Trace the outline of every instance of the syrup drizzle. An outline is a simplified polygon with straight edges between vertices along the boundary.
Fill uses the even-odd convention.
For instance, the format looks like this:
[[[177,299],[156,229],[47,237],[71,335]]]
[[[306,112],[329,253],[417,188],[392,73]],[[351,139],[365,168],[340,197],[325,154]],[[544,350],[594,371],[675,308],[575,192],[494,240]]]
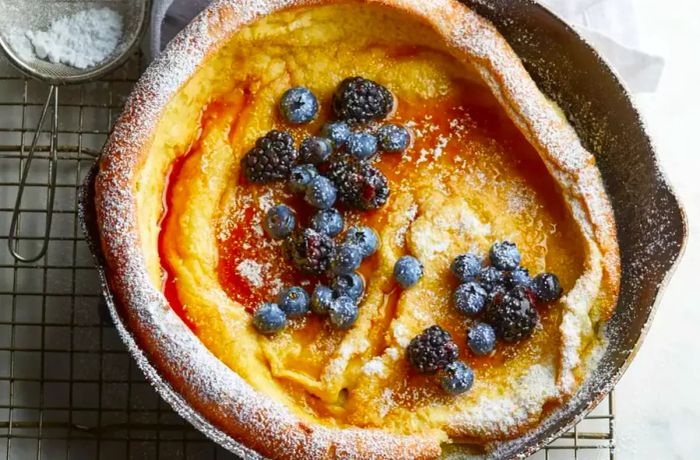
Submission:
[[[162,291],[171,307],[192,331],[196,333],[197,329],[195,321],[188,315],[186,307],[180,300],[177,292],[176,279],[175,273],[166,257],[163,257],[165,232],[161,230],[158,235],[158,244],[162,270]],[[184,163],[195,147],[191,146],[187,153],[176,158],[166,176],[166,180],[163,195],[163,213],[159,223],[161,229],[165,227],[170,216],[170,210],[172,206],[173,187],[177,182]]]
[[[170,209],[172,208],[174,188],[178,181],[184,165],[188,158],[201,148],[201,137],[204,127],[210,119],[217,117],[221,112],[227,109],[227,105],[219,102],[213,102],[202,109],[200,116],[199,129],[194,141],[187,149],[185,153],[177,156],[166,173],[162,201],[163,212],[159,221],[158,248],[160,256],[162,277],[161,289],[171,307],[192,331],[196,333],[197,329],[196,322],[188,315],[186,307],[179,298],[177,290],[177,277],[167,258],[163,256],[165,252],[164,247],[165,232],[161,230],[168,225],[171,216]]]

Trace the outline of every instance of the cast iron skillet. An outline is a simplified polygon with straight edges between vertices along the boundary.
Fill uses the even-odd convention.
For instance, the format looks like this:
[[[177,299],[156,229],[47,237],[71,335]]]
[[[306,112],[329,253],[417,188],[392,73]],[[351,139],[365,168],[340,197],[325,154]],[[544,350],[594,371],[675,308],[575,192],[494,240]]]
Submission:
[[[683,251],[687,233],[684,212],[659,165],[651,142],[625,88],[616,75],[594,50],[570,27],[544,7],[530,0],[464,0],[466,4],[491,21],[515,50],[542,91],[559,104],[587,148],[594,153],[615,212],[622,262],[621,292],[615,314],[606,326],[610,343],[598,367],[575,396],[566,404],[547,417],[537,428],[521,437],[507,442],[487,454],[466,445],[448,446],[443,457],[453,459],[484,455],[491,459],[505,459],[530,455],[570,428],[607,395],[625,370],[645,337],[660,295]],[[159,393],[176,411],[213,440],[244,458],[260,458],[259,454],[241,445],[212,425],[185,402],[155,370],[124,325],[106,281],[104,261],[100,253],[98,232],[95,225],[93,203],[94,171],[87,178],[81,193],[80,208],[84,231],[96,261],[105,297],[114,322],[128,348]]]

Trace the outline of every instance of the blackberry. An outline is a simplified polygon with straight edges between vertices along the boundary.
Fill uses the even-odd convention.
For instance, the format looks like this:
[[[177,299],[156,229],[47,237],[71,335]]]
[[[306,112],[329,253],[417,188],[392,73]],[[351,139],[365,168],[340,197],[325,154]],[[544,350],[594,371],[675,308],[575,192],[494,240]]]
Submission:
[[[342,81],[333,95],[332,108],[336,117],[351,124],[366,123],[372,120],[378,120],[387,116],[393,108],[394,102],[393,96],[389,90],[375,82],[361,77],[351,77]]]
[[[487,306],[495,303],[500,302],[503,297],[508,291],[505,285],[495,285],[488,293],[486,303]]]
[[[285,256],[294,263],[297,268],[306,274],[319,275],[326,271],[329,267],[335,252],[335,243],[333,239],[326,235],[309,228],[301,230],[298,230],[285,240],[284,245]]]
[[[294,141],[292,137],[288,132],[272,130],[258,139],[254,147],[246,153],[242,160],[242,167],[244,174],[249,181],[256,183],[265,183],[284,179],[288,177],[292,168],[297,161],[298,153],[294,145]]]
[[[425,374],[431,374],[444,368],[457,359],[459,352],[457,345],[453,340],[450,334],[439,326],[434,325],[424,330],[421,334],[412,339],[407,348],[407,356],[410,364],[419,372]]]
[[[484,320],[493,327],[498,337],[507,342],[516,342],[522,340],[531,336],[538,321],[538,315],[534,307],[532,295],[527,289],[519,287],[508,292],[498,301],[492,303],[487,310]]]
[[[387,179],[381,171],[366,162],[352,159],[346,156],[337,159],[330,164],[327,173],[328,178],[335,184],[338,190],[338,200],[347,206],[362,210],[367,210],[379,208],[385,204],[390,193]]]
[[[535,277],[532,283],[534,294],[536,295],[537,299],[543,302],[552,302],[558,300],[561,296],[563,292],[557,276],[550,273],[541,273]]]

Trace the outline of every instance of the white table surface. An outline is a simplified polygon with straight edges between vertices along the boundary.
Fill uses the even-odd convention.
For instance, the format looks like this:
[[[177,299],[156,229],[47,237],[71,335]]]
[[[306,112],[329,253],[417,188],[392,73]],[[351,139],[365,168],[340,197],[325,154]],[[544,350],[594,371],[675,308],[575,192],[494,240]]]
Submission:
[[[666,58],[666,65],[657,93],[634,96],[646,121],[666,173],[679,195],[687,213],[690,237],[684,256],[664,295],[647,338],[638,355],[617,387],[617,455],[619,459],[700,459],[700,65],[700,2],[696,0],[636,0],[635,5],[643,49]]]

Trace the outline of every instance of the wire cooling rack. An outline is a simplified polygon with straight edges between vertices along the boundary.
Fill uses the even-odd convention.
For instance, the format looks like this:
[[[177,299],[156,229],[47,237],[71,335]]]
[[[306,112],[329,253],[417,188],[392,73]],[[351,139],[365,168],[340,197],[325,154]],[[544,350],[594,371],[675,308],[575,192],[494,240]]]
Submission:
[[[156,394],[131,359],[112,325],[100,294],[99,282],[76,215],[77,189],[99,153],[112,124],[142,65],[137,55],[111,75],[100,81],[60,89],[58,175],[53,222],[47,256],[30,265],[14,261],[7,248],[10,221],[21,170],[46,91],[45,85],[23,77],[0,57],[0,457],[11,459],[229,459],[235,457],[209,441],[176,414]],[[614,407],[612,395],[576,427],[531,458],[536,459],[614,459]],[[43,239],[48,177],[48,133],[42,133],[23,202],[20,229],[25,236],[18,244],[26,252],[37,250]]]

